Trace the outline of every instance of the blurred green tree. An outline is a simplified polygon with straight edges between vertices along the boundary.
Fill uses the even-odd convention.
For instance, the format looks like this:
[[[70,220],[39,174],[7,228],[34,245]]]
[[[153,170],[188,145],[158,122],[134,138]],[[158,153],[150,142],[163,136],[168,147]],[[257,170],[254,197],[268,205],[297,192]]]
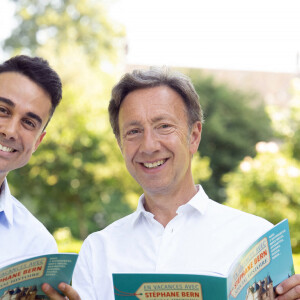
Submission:
[[[21,49],[27,52],[36,53],[40,47],[49,42],[49,38],[55,40],[55,47],[56,53],[60,53],[61,49],[65,48],[67,44],[79,46],[84,53],[88,54],[88,60],[90,64],[99,67],[99,63],[115,61],[117,58],[115,54],[123,40],[119,38],[124,37],[124,32],[121,26],[116,23],[111,22],[107,16],[106,9],[107,2],[95,0],[46,0],[42,1],[36,0],[11,0],[16,6],[15,20],[17,24],[11,35],[4,43],[4,48],[6,51],[13,52],[17,49]]]
[[[110,22],[106,15],[101,1],[86,0],[48,1],[24,1],[16,1],[16,15],[19,23],[9,39],[5,43],[5,49],[13,54],[28,53],[45,57],[61,76],[63,83],[63,99],[47,129],[46,138],[27,166],[8,175],[13,194],[25,203],[52,232],[59,227],[69,226],[74,236],[83,239],[91,232],[102,228],[114,220],[132,211],[128,201],[129,195],[124,192],[126,187],[133,193],[138,193],[139,189],[130,176],[126,176],[126,170],[119,150],[109,127],[107,108],[111,88],[120,71],[114,65],[120,59],[123,31],[119,27]]]
[[[212,170],[212,175],[208,180],[201,183],[210,197],[219,202],[225,201],[226,197],[225,187],[222,181],[223,175],[235,169],[245,156],[255,156],[255,144],[260,141],[270,140],[273,136],[271,121],[266,111],[264,103],[258,96],[253,93],[242,91],[221,83],[216,82],[212,77],[205,76],[199,71],[193,70],[187,73],[192,79],[196,90],[200,98],[200,102],[204,112],[205,121],[203,128],[202,137],[199,150],[202,156],[206,156],[210,158],[210,167]]]
[[[289,155],[295,159],[300,160],[300,78],[296,76],[291,82],[291,89],[292,97],[287,105],[283,107],[279,107],[274,105],[268,109],[269,113],[272,117],[272,123],[277,135],[278,139],[282,141],[282,150]]]
[[[300,221],[299,217],[300,197],[300,165],[298,161],[289,157],[285,154],[279,151],[278,147],[273,143],[266,143],[262,142],[257,145],[258,153],[255,158],[246,157],[241,163],[238,169],[234,172],[225,175],[224,180],[228,185],[227,189],[228,199],[226,203],[230,206],[262,217],[275,224],[288,217],[291,234],[291,241],[294,252],[300,252]]]
[[[241,163],[239,167],[236,171],[226,175],[223,180],[227,183],[228,205],[263,217],[275,224],[285,218],[289,220],[291,235],[291,240],[294,253],[300,253],[300,161],[299,157],[300,101],[300,81],[298,77],[292,82],[293,92],[293,98],[286,107],[270,107],[269,111],[279,140],[279,144],[259,142],[256,147],[258,153],[254,158],[246,157]]]

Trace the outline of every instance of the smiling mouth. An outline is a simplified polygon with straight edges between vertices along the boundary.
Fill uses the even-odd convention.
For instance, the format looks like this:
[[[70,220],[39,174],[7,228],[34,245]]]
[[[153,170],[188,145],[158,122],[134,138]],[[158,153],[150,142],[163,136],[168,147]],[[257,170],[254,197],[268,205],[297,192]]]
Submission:
[[[162,160],[161,160],[151,163],[143,163],[144,166],[149,169],[155,168],[159,166],[160,166],[166,162],[166,159]]]
[[[4,146],[0,144],[0,150],[4,152],[15,152],[16,150],[12,148]]]

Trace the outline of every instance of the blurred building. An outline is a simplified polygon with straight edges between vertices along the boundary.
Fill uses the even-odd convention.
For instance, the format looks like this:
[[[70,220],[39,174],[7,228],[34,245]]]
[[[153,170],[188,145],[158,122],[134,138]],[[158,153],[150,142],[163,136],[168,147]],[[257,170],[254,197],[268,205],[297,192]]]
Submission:
[[[264,100],[266,104],[270,105],[274,105],[283,107],[287,106],[291,98],[291,83],[292,79],[296,77],[296,74],[268,72],[254,71],[225,70],[206,69],[198,69],[205,75],[214,77],[217,82],[228,84],[233,88],[237,88],[239,90],[253,92],[258,94]],[[126,71],[130,71],[137,68],[145,68],[148,66],[134,65],[126,65]]]

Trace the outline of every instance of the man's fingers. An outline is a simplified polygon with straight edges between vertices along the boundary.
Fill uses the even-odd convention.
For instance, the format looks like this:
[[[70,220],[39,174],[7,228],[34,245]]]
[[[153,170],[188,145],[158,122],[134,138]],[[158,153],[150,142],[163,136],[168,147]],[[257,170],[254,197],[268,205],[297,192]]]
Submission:
[[[285,293],[276,297],[275,299],[278,300],[296,300],[300,299],[299,293],[297,292],[295,288],[293,288],[291,289]]]
[[[59,289],[67,296],[69,300],[81,300],[79,295],[78,294],[70,285],[64,283],[60,283],[58,286]],[[57,299],[52,299],[55,300]]]
[[[278,295],[282,295],[280,298],[280,296],[276,299],[283,299],[281,300],[288,299],[296,299],[300,298],[300,274],[296,274],[285,280],[276,287],[276,292]]]
[[[45,283],[42,285],[42,289],[45,294],[52,300],[65,300],[65,298],[61,295],[54,289],[49,285],[49,284]]]

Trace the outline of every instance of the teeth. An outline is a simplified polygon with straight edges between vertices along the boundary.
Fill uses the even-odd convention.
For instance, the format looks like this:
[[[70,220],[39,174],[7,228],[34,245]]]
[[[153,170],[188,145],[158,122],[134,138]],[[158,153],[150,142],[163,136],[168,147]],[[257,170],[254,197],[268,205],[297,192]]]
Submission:
[[[165,160],[161,160],[153,163],[144,163],[144,166],[148,168],[153,168],[157,167],[161,165],[165,162]]]
[[[14,150],[15,149],[4,146],[0,144],[0,150],[6,152],[13,152]]]

